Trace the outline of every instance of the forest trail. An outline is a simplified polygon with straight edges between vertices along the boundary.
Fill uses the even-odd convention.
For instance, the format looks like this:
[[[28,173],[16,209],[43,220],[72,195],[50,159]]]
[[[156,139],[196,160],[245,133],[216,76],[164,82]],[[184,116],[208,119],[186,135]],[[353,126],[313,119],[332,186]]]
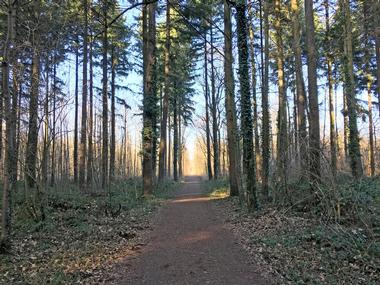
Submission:
[[[261,277],[257,268],[251,263],[247,253],[236,243],[232,233],[225,228],[221,219],[217,215],[209,198],[202,193],[200,177],[187,177],[174,198],[167,203],[159,212],[154,223],[154,228],[149,237],[147,245],[142,249],[140,253],[126,261],[125,279],[119,280],[118,284],[184,284],[227,284],[231,285],[236,284],[240,285],[249,284],[271,284]]]

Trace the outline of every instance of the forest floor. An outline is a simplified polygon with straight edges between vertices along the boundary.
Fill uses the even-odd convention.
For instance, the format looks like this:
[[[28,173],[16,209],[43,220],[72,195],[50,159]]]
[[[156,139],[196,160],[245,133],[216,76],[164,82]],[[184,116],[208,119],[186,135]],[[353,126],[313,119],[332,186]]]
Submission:
[[[352,204],[347,201],[342,200],[342,214],[345,210],[348,219],[342,219],[339,223],[329,219],[323,212],[319,212],[321,205],[316,206],[314,210],[303,210],[271,204],[264,207],[258,211],[251,213],[241,206],[237,197],[230,197],[213,200],[217,215],[223,220],[226,228],[236,236],[239,243],[250,255],[254,260],[255,264],[263,271],[273,275],[273,284],[380,284],[380,273],[379,204],[380,200],[378,180],[363,181],[364,188],[355,194],[357,204]],[[206,182],[204,186],[211,196],[228,196],[228,181]],[[363,206],[366,210],[359,222],[354,220],[355,212]],[[369,195],[363,189],[370,189],[370,193],[376,192],[374,201],[370,203]]]
[[[12,248],[8,254],[0,254],[0,284],[34,284],[38,285],[47,284],[96,284],[107,283],[116,278],[113,268],[127,257],[136,254],[144,244],[144,238],[152,229],[151,221],[158,209],[166,199],[172,195],[177,185],[171,182],[167,182],[157,195],[147,200],[137,198],[141,182],[137,180],[119,181],[106,193],[102,191],[83,193],[69,183],[59,188],[46,189],[43,200],[45,218],[41,220],[40,214],[32,197],[28,197],[21,188],[14,196],[14,206],[12,236]]]

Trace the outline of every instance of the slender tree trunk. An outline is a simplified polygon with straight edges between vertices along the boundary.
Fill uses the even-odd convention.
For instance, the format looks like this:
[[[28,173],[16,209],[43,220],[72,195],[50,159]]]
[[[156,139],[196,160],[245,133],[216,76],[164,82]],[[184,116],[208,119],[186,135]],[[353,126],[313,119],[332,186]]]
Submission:
[[[249,77],[248,54],[247,29],[247,17],[246,13],[247,9],[246,0],[241,0],[236,5],[236,16],[238,41],[239,63],[239,69],[238,71],[240,83],[241,103],[241,133],[243,140],[243,172],[245,180],[247,205],[249,209],[256,209],[258,206],[258,202],[256,196],[256,184],[255,165],[254,161],[255,157],[253,142],[253,132],[252,109],[250,87]]]
[[[258,122],[257,94],[256,89],[257,82],[256,77],[257,75],[255,63],[255,42],[253,26],[253,14],[252,7],[250,4],[249,9],[249,22],[248,26],[249,32],[250,55],[251,71],[252,96],[253,102],[253,126],[254,130],[255,162],[255,167],[257,176],[257,180],[259,177],[259,171],[258,167],[260,164],[260,144]]]
[[[370,49],[371,43],[369,39],[369,32],[368,30],[370,14],[369,12],[370,6],[368,2],[364,1],[363,4],[363,15],[365,20],[363,24],[365,45],[368,48],[364,50],[365,68],[365,73],[367,89],[368,106],[369,130],[369,153],[368,151],[369,159],[370,175],[372,178],[375,174],[375,159],[374,154],[375,154],[374,150],[375,148],[374,144],[373,123],[372,97],[372,86],[371,63],[371,58]]]
[[[107,11],[108,9],[107,0],[103,0],[103,37],[102,42],[103,48],[102,52],[103,52],[102,66],[103,72],[102,77],[103,75],[102,84],[103,82],[102,91],[102,99],[103,103],[102,118],[102,179],[102,187],[104,191],[108,185],[108,81],[107,77],[108,58],[107,60],[108,52],[108,34]]]
[[[179,101],[178,108],[178,165],[179,179],[181,179],[183,175],[183,152],[182,137],[182,133],[181,106],[180,102]]]
[[[357,179],[363,175],[363,170],[362,166],[361,157],[359,137],[359,133],[357,123],[357,106],[355,90],[355,83],[353,65],[353,54],[352,31],[352,26],[351,13],[349,4],[349,0],[341,0],[342,8],[344,13],[345,25],[345,34],[347,49],[346,48],[345,73],[345,78],[347,89],[347,107],[349,122],[348,121],[349,135],[349,141],[348,145],[352,175]]]
[[[230,8],[226,0],[224,0],[224,47],[225,59],[224,63],[225,79],[225,103],[227,126],[228,156],[229,154],[229,170],[230,192],[230,196],[237,196],[241,193],[241,203],[243,200],[243,196],[241,176],[239,143],[238,140],[238,133],[235,102],[235,92],[234,88],[235,86],[233,70],[232,41],[232,35],[231,12]]]
[[[214,41],[213,28],[211,24],[210,30],[210,34],[211,52],[210,51],[211,59],[211,112],[212,118],[213,150],[213,158],[214,176],[214,180],[218,179],[219,175],[219,170],[220,162],[218,140],[218,128],[217,109],[216,92],[215,79],[214,56]]]
[[[204,45],[204,65],[205,87],[205,95],[204,93],[205,99],[206,125],[206,135],[207,161],[207,165],[208,177],[210,181],[213,177],[211,158],[211,144],[210,140],[209,109],[209,96],[208,75],[208,62],[207,41],[205,40]],[[206,39],[207,35],[207,33],[205,33],[205,39]]]
[[[278,177],[277,179],[280,187],[285,191],[285,195],[287,195],[287,178],[288,148],[287,118],[287,102],[285,86],[284,67],[284,58],[283,43],[282,34],[283,36],[282,23],[281,4],[280,0],[275,0],[275,14],[274,27],[276,32],[275,39],[276,44],[277,48],[277,53],[278,85],[279,98],[278,121],[277,146],[277,165]],[[279,197],[277,192],[277,201]]]
[[[11,105],[11,96],[9,88],[9,67],[12,63],[11,60],[14,46],[13,45],[15,34],[16,11],[17,7],[17,2],[9,0],[7,2],[8,11],[7,18],[7,24],[6,39],[4,43],[4,50],[2,62],[2,98],[4,101],[4,116],[6,124],[6,129],[4,146],[5,146],[3,181],[2,212],[1,227],[2,229],[0,239],[0,252],[7,251],[10,246],[11,227],[12,209],[12,192],[14,192],[16,188],[16,181],[13,180],[14,176],[14,158],[15,147],[14,143],[15,139],[15,122],[12,122],[13,117]]]
[[[178,124],[178,98],[177,94],[175,94],[173,102],[173,173],[174,181],[178,181],[178,159],[179,143]],[[175,88],[176,87],[176,83],[174,83]]]
[[[32,67],[31,80],[31,90],[29,106],[29,127],[27,143],[26,150],[25,173],[27,186],[30,188],[34,188],[37,182],[36,169],[37,156],[38,136],[38,97],[39,93],[40,71],[40,59],[36,46],[33,51]]]
[[[315,41],[314,15],[313,6],[313,0],[305,0],[306,29],[306,35],[308,62],[308,86],[309,96],[310,116],[311,120],[309,121],[310,147],[309,154],[310,152],[310,173],[312,182],[319,182],[321,173],[320,166],[320,158],[321,154],[320,145],[320,134],[319,111],[318,97],[317,74],[317,67]]]
[[[84,18],[83,41],[83,68],[82,91],[82,109],[81,128],[80,147],[79,170],[79,184],[82,189],[85,187],[86,164],[87,148],[87,106],[88,84],[87,80],[88,64],[88,0],[83,0]]]
[[[47,62],[45,67],[46,85],[46,91],[44,103],[44,137],[43,150],[41,166],[41,180],[43,185],[46,186],[47,182],[48,159],[49,147],[49,76],[50,78],[49,70],[50,66],[49,65],[49,57],[47,57]],[[17,77],[14,77],[15,86],[17,86],[16,80],[17,82]]]
[[[301,160],[301,169],[306,169],[308,164],[307,143],[306,115],[305,113],[306,105],[305,85],[304,83],[302,67],[302,52],[301,48],[300,25],[300,17],[299,0],[291,0],[292,17],[293,27],[293,45],[295,61],[296,84],[297,112],[297,121],[298,131],[296,134],[300,147],[299,152],[300,150],[299,156]]]
[[[78,87],[79,83],[79,38],[78,34],[76,39],[75,46],[75,108],[74,129],[74,140],[73,161],[74,181],[75,185],[78,181],[78,130],[79,100],[79,94],[78,96],[79,91]]]
[[[53,102],[52,119],[52,138],[51,163],[51,171],[50,186],[54,187],[56,175],[55,170],[56,172],[56,92],[57,88],[56,84],[57,84],[56,79],[57,75],[56,72],[56,68],[57,64],[56,63],[56,58],[54,54],[53,61],[53,75],[52,98]],[[68,159],[67,162],[69,161]]]
[[[164,89],[163,105],[161,125],[160,141],[159,148],[159,181],[162,181],[166,175],[165,162],[167,154],[166,155],[167,145],[167,140],[166,142],[167,134],[167,127],[168,115],[170,92],[170,56],[171,40],[170,36],[171,24],[170,12],[171,12],[170,6],[170,2],[167,0],[166,9],[166,31],[165,48],[164,52],[165,54],[164,71],[165,91]]]
[[[264,29],[262,26],[262,20],[260,20],[261,28],[264,32],[265,43],[263,45],[263,33],[261,32],[261,46],[263,50],[262,63],[263,61],[262,78],[263,82],[262,83],[262,191],[264,199],[267,200],[269,199],[269,172],[270,150],[270,125],[269,102],[269,5],[268,0],[260,0],[260,4],[264,1],[264,4],[260,6],[260,15],[263,9],[263,17],[259,17],[264,20]],[[263,59],[265,55],[265,62]]]
[[[155,103],[156,101],[154,84],[156,59],[155,55],[156,43],[156,19],[155,15],[156,9],[156,3],[147,4],[147,12],[146,9],[143,17],[148,17],[148,27],[144,29],[143,33],[145,38],[144,42],[147,45],[142,49],[146,52],[144,74],[144,87],[143,110],[143,183],[144,195],[151,195],[153,192],[154,181],[153,152],[153,144],[155,132],[154,128],[156,109]]]
[[[331,167],[332,173],[335,178],[337,170],[337,152],[335,126],[335,99],[333,89],[332,67],[333,61],[333,57],[331,53],[331,36],[330,25],[329,0],[325,0],[324,4],[325,6],[326,33],[326,40],[325,38],[327,50],[326,56],[327,60],[327,69],[328,91],[329,108],[330,128],[330,145],[331,163]]]
[[[115,177],[115,162],[116,156],[115,158],[116,150],[116,122],[115,97],[115,92],[116,88],[115,86],[116,72],[115,67],[116,69],[116,59],[114,53],[114,44],[111,49],[111,127],[110,148],[110,159],[109,166],[110,164],[109,175],[109,179],[112,183]]]
[[[168,177],[171,177],[171,143],[171,125],[170,114],[168,117],[168,146],[167,150],[168,158],[167,163],[168,173]]]
[[[88,128],[88,151],[87,172],[87,185],[91,185],[93,181],[93,156],[94,158],[93,151],[93,127],[94,129],[93,122],[93,96],[94,98],[93,89],[93,37],[91,37],[89,55],[89,63],[90,67],[89,76],[89,89],[90,93],[88,94],[90,95],[89,102],[89,107]]]

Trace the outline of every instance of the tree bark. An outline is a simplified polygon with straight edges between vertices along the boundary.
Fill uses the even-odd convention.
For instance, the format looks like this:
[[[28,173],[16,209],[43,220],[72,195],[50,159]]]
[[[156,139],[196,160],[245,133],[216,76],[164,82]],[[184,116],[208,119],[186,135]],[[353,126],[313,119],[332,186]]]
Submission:
[[[154,77],[156,61],[155,53],[156,45],[156,19],[155,15],[156,9],[156,3],[146,4],[147,8],[144,13],[148,20],[148,27],[145,28],[143,33],[146,39],[144,42],[146,45],[143,49],[146,54],[145,60],[146,60],[144,71],[144,87],[143,110],[143,185],[144,195],[148,196],[152,194],[154,185],[153,148],[153,143],[155,132],[154,127],[156,108],[155,104],[156,100],[155,95],[154,81],[155,77]]]
[[[362,165],[360,148],[359,133],[357,123],[357,104],[355,90],[355,83],[353,65],[353,54],[352,31],[352,26],[351,13],[349,4],[349,0],[341,0],[342,9],[344,14],[345,24],[346,52],[345,59],[345,78],[347,90],[347,107],[349,122],[348,121],[349,136],[349,140],[348,145],[352,175],[357,179],[363,175],[363,170]]]
[[[287,102],[285,86],[284,67],[284,59],[283,42],[282,35],[283,37],[282,22],[281,5],[280,0],[275,0],[275,14],[274,27],[276,32],[275,39],[277,50],[276,58],[277,62],[278,82],[279,101],[278,118],[278,122],[277,129],[278,127],[277,139],[277,165],[278,179],[279,186],[285,193],[287,196],[287,182],[288,144],[287,121]],[[279,199],[279,193],[276,193],[277,199]]]
[[[74,129],[74,142],[73,159],[73,163],[74,181],[75,185],[78,181],[78,129],[79,97],[78,93],[79,93],[78,87],[79,83],[79,37],[78,34],[75,43],[75,96],[75,108]]]
[[[211,106],[212,124],[213,154],[214,180],[218,179],[219,175],[220,158],[219,156],[218,133],[218,126],[217,111],[216,92],[215,79],[214,56],[214,41],[213,28],[211,23],[210,32],[211,53],[210,51],[211,59],[210,58],[211,65]]]
[[[259,17],[264,19],[264,29],[262,27],[262,20],[260,20],[261,30],[264,30],[264,35],[265,40],[264,45],[262,41],[263,35],[261,35],[261,43],[262,49],[264,49],[263,53],[265,58],[265,62],[262,57],[263,64],[262,79],[263,80],[262,85],[262,191],[264,199],[267,200],[269,199],[269,172],[270,150],[270,125],[269,102],[269,4],[267,0],[260,0],[260,13],[263,9],[263,17]],[[262,1],[265,3],[262,6]]]
[[[4,44],[4,49],[2,65],[2,98],[4,101],[4,116],[6,124],[6,129],[4,146],[5,150],[4,155],[3,190],[2,203],[2,212],[1,227],[2,229],[0,239],[0,252],[7,251],[10,246],[12,207],[12,192],[14,192],[16,188],[16,182],[13,178],[15,177],[14,173],[15,133],[15,122],[13,122],[14,114],[12,114],[11,100],[11,96],[9,88],[9,67],[12,63],[12,59],[14,46],[13,44],[15,35],[15,31],[17,2],[9,0],[7,2],[8,11],[7,18],[7,25],[6,38]]]
[[[229,159],[229,171],[230,193],[231,196],[237,196],[241,193],[241,202],[243,202],[243,196],[241,176],[240,159],[236,113],[235,100],[235,86],[233,70],[232,41],[231,11],[229,6],[227,0],[224,0],[224,47],[225,59],[224,63],[225,81],[225,103],[227,126],[228,155]]]
[[[170,2],[167,0],[166,9],[166,35],[164,51],[165,55],[164,68],[164,76],[165,88],[163,100],[163,108],[162,113],[161,128],[159,150],[159,181],[161,181],[165,178],[166,174],[165,163],[166,157],[167,143],[166,138],[167,140],[167,127],[168,115],[170,92],[170,59],[171,37],[170,33],[171,29],[171,15]]]
[[[110,151],[109,174],[109,181],[111,182],[114,180],[115,176],[115,170],[116,150],[116,122],[115,97],[116,85],[115,87],[116,81],[115,83],[116,77],[116,59],[114,53],[114,45],[112,45],[111,50],[111,128],[110,147]]]
[[[318,97],[317,74],[317,67],[315,41],[314,15],[313,6],[313,0],[305,0],[306,29],[307,54],[308,64],[308,86],[309,96],[310,116],[309,127],[310,143],[309,147],[310,159],[310,173],[312,182],[316,182],[320,181],[321,170],[320,169],[320,158],[321,154],[320,145],[320,133],[319,110]]]
[[[87,183],[90,187],[93,181],[93,130],[94,126],[93,121],[93,96],[94,98],[93,89],[93,37],[91,37],[89,55],[89,69],[90,67],[89,74],[89,98],[89,106],[88,129],[88,141],[87,174]]]
[[[32,64],[31,81],[31,90],[29,106],[29,115],[28,134],[26,150],[25,173],[27,186],[30,188],[34,188],[37,182],[36,169],[37,156],[38,134],[38,98],[39,92],[40,70],[40,57],[36,47],[34,47],[33,54]]]
[[[103,108],[102,113],[102,187],[104,191],[107,188],[108,184],[108,78],[107,74],[108,60],[107,58],[108,54],[108,34],[107,11],[108,9],[107,0],[103,0],[103,33],[102,46],[103,44],[102,51],[103,55],[102,64],[103,79],[102,93]]]
[[[247,27],[247,17],[246,13],[247,9],[246,0],[241,0],[236,5],[236,14],[239,61],[239,69],[238,71],[240,83],[241,103],[241,133],[243,141],[243,173],[246,185],[246,193],[247,205],[249,209],[258,209],[258,203],[256,195],[256,184],[255,165],[254,161],[255,157],[253,142],[253,133],[252,110],[249,75],[248,56]]]
[[[87,80],[88,64],[88,0],[83,0],[84,18],[83,41],[83,68],[82,91],[82,109],[81,128],[80,147],[79,170],[79,184],[81,189],[85,188],[86,176],[85,178],[86,172],[86,167],[87,145],[87,106],[88,84]]]
[[[213,177],[211,158],[211,144],[210,140],[209,109],[209,96],[208,75],[208,63],[207,40],[206,42],[207,33],[205,33],[204,50],[204,65],[205,87],[205,95],[204,93],[205,99],[206,125],[206,135],[207,161],[207,165],[208,177],[210,181]]]
[[[307,143],[307,139],[306,116],[305,112],[306,106],[306,97],[305,86],[303,77],[302,64],[302,52],[301,48],[300,25],[300,17],[299,0],[291,0],[292,19],[293,27],[293,44],[295,64],[296,81],[297,115],[297,123],[298,131],[296,134],[299,145],[299,156],[301,164],[301,170],[306,169],[308,164]]]

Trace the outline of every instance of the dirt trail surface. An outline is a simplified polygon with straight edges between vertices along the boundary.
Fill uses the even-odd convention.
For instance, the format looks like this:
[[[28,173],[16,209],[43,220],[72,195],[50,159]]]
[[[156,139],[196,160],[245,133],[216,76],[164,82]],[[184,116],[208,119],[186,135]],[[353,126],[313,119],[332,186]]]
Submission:
[[[116,284],[182,284],[226,284],[231,285],[236,284],[240,285],[249,284],[271,284],[262,278],[254,264],[250,263],[248,255],[236,242],[232,233],[225,228],[222,221],[218,218],[210,200],[202,194],[199,177],[188,177],[182,185],[175,198],[168,202],[159,212],[154,223],[154,229],[148,239],[147,244],[139,253],[125,261],[126,271],[124,277]]]

